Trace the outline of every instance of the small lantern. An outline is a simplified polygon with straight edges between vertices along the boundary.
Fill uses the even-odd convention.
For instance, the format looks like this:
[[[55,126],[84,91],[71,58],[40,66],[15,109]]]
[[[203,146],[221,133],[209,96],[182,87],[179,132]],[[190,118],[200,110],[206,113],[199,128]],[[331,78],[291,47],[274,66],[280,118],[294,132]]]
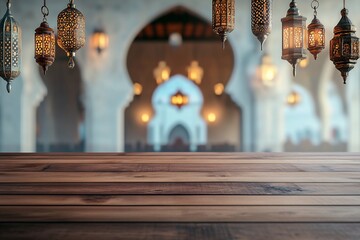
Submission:
[[[46,18],[49,14],[49,11],[46,5],[46,0],[44,0],[44,5],[41,9],[42,12],[44,17],[43,21],[40,25],[35,31],[35,58],[37,63],[41,66],[45,76],[48,67],[52,65],[55,59],[55,48],[56,50],[55,41],[55,35],[54,31],[49,25]]]
[[[225,91],[225,87],[223,83],[219,83],[215,84],[214,88],[214,92],[216,96],[221,96],[224,92]]]
[[[165,61],[160,61],[157,67],[158,68],[155,68],[153,73],[157,84],[161,84],[166,81],[170,78],[171,71],[170,67],[168,67]]]
[[[359,38],[355,36],[356,29],[348,17],[348,10],[344,7],[341,12],[342,17],[338,24],[334,29],[335,36],[330,42],[330,58],[334,63],[336,68],[340,71],[344,81],[344,84],[346,84],[348,74],[354,67],[359,57]]]
[[[314,10],[314,18],[311,23],[308,27],[308,49],[313,56],[314,56],[315,60],[317,59],[317,55],[325,48],[325,28],[324,26],[317,17],[317,9],[319,5],[319,3],[317,0],[313,0],[312,5],[311,5]]]
[[[190,66],[187,69],[188,74],[188,78],[193,81],[197,84],[199,85],[201,84],[204,73],[203,68],[200,67],[198,61],[192,61]]]
[[[269,54],[265,53],[262,58],[261,60],[261,64],[259,68],[259,76],[263,85],[267,87],[272,87],[275,83],[274,81],[277,74],[277,69],[275,65],[273,64],[271,56]]]
[[[287,104],[291,106],[295,106],[298,105],[301,101],[301,97],[299,93],[295,91],[292,91],[287,97]]]
[[[4,16],[0,22],[0,77],[4,79],[7,83],[7,90],[10,94],[11,88],[11,82],[20,75],[21,57],[21,29],[20,27],[13,17],[10,10],[11,6],[10,0],[7,0],[7,10]]]
[[[188,96],[183,93],[180,90],[175,93],[175,94],[171,96],[171,104],[175,106],[179,109],[180,109],[189,103],[189,99]]]
[[[108,48],[109,44],[109,37],[105,32],[105,31],[100,29],[96,29],[93,34],[91,39],[92,47],[99,53],[97,54],[101,54],[104,50]]]
[[[282,59],[288,61],[293,67],[293,75],[296,76],[296,66],[298,62],[306,57],[305,47],[306,43],[306,17],[301,16],[296,4],[295,0],[292,0],[286,17],[281,19],[282,23]]]
[[[70,0],[68,5],[66,9],[59,13],[57,22],[58,24],[57,29],[58,27],[58,41],[57,39],[58,44],[66,53],[69,58],[69,65],[68,63],[69,68],[74,68],[75,64],[74,59],[76,51],[85,45],[85,17],[80,11],[75,8],[74,0]]]
[[[251,25],[253,34],[257,37],[261,44],[261,50],[263,49],[263,45],[271,31],[272,27],[272,0],[252,0],[251,3]]]
[[[212,3],[212,25],[214,32],[220,36],[223,44],[223,48],[225,48],[225,43],[227,39],[227,35],[233,31],[235,26],[235,0],[213,0]]]

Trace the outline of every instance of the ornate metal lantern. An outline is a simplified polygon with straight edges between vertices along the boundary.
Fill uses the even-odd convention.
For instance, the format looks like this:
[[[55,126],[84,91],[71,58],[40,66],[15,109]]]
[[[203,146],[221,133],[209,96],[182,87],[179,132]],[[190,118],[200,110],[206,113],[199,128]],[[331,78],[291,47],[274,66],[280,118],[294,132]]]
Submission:
[[[58,44],[66,53],[69,58],[69,68],[74,68],[75,64],[74,59],[76,51],[85,45],[85,17],[80,11],[75,8],[74,0],[69,0],[69,3],[66,9],[59,13],[57,22],[58,26],[57,25],[58,31],[58,41],[57,39]]]
[[[179,109],[180,109],[189,103],[189,99],[188,96],[183,93],[180,90],[175,93],[175,94],[171,96],[171,104],[175,106]]]
[[[301,97],[299,93],[294,90],[287,96],[287,104],[291,106],[295,106],[299,104],[301,101]]]
[[[103,51],[109,47],[109,37],[104,30],[100,29],[96,29],[93,34],[91,40],[92,47],[97,50],[98,54],[101,54]]]
[[[346,84],[348,74],[354,67],[359,57],[359,38],[355,36],[356,28],[348,17],[348,10],[346,9],[344,3],[344,7],[341,12],[342,17],[338,24],[334,29],[335,36],[330,42],[330,58],[334,63],[336,68],[340,71],[344,81],[344,84]]]
[[[263,49],[263,44],[266,40],[271,31],[272,27],[272,0],[252,0],[251,3],[251,25],[253,34],[257,37],[261,44],[261,49]]]
[[[306,57],[305,47],[306,43],[306,17],[301,16],[296,4],[295,0],[292,0],[286,17],[281,19],[282,23],[282,59],[287,60],[293,67],[293,75],[296,76],[296,66],[298,62]]]
[[[11,88],[11,82],[20,75],[21,57],[21,29],[20,27],[13,17],[10,10],[11,6],[10,0],[7,0],[7,10],[4,16],[0,22],[0,77],[4,79],[7,83],[7,90],[10,94]]]
[[[311,5],[314,10],[314,17],[311,23],[309,24],[308,29],[308,49],[313,56],[314,56],[315,60],[317,59],[317,55],[325,48],[325,28],[324,26],[317,17],[317,9],[319,5],[319,4],[318,0],[313,0]]]
[[[48,67],[52,65],[55,59],[55,48],[56,50],[55,41],[55,35],[54,31],[49,25],[46,18],[49,14],[49,10],[46,5],[46,0],[44,0],[44,4],[41,10],[44,16],[43,21],[40,25],[35,31],[35,58],[37,63],[42,67],[45,76]]]
[[[199,85],[201,84],[204,73],[204,71],[202,67],[200,66],[198,61],[192,61],[190,66],[187,69],[188,74],[188,78],[193,81],[197,84]]]
[[[212,25],[214,32],[220,36],[223,44],[223,48],[225,48],[225,43],[227,39],[227,35],[233,31],[235,26],[235,0],[213,0],[212,3]]]
[[[271,56],[269,54],[265,53],[262,57],[261,62],[261,64],[259,68],[259,77],[261,81],[262,84],[266,87],[270,87],[274,86],[275,82],[275,79],[278,71],[275,65],[273,64]]]

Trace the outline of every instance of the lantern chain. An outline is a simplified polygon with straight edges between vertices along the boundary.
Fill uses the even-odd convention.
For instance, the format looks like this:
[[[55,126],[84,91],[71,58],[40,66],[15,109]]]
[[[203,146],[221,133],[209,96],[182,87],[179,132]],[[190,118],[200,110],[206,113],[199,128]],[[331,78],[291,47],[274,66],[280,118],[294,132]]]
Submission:
[[[343,7],[345,10],[346,6],[346,0],[343,0]]]
[[[317,10],[319,6],[319,1],[317,0],[313,0],[311,4],[311,6],[314,10],[314,16],[317,16]]]
[[[46,22],[47,22],[47,16],[49,16],[49,10],[46,3],[46,0],[44,0],[44,4],[41,8],[41,11],[43,15],[43,21]]]

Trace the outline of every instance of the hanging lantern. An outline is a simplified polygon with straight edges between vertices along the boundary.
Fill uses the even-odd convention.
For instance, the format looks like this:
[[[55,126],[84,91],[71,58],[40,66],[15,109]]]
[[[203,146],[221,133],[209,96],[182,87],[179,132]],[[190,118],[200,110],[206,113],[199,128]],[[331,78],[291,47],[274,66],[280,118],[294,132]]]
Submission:
[[[11,82],[20,75],[21,57],[21,29],[20,27],[13,17],[10,10],[11,6],[10,0],[7,0],[7,10],[4,16],[0,22],[0,77],[4,79],[7,83],[7,90],[10,94],[11,88]]]
[[[253,34],[257,37],[261,44],[261,50],[263,49],[263,45],[271,31],[272,27],[272,0],[252,0],[251,3],[251,25]]]
[[[57,29],[58,27],[58,41],[57,39],[58,44],[66,53],[69,58],[69,65],[68,63],[69,68],[74,68],[75,64],[74,59],[76,51],[85,45],[85,18],[81,12],[75,8],[74,0],[70,0],[68,5],[66,9],[59,13],[57,22],[58,24]]]
[[[188,96],[183,93],[180,90],[175,93],[175,94],[171,96],[171,104],[175,106],[179,109],[180,109],[189,103],[189,99]]]
[[[224,92],[225,91],[225,87],[223,83],[219,83],[215,84],[214,88],[214,92],[216,96],[221,96]]]
[[[291,106],[295,106],[299,104],[301,101],[301,97],[299,93],[293,90],[287,97],[287,104]]]
[[[265,53],[262,58],[261,60],[261,64],[259,68],[259,76],[262,84],[267,87],[272,87],[275,83],[275,78],[277,74],[277,69],[275,65],[273,64],[271,56],[269,54]]]
[[[190,66],[187,69],[188,74],[188,78],[193,81],[197,84],[199,85],[201,84],[204,73],[203,68],[200,67],[198,61],[192,61]]]
[[[220,36],[222,41],[223,47],[224,49],[225,47],[225,43],[227,39],[228,34],[230,33],[234,30],[235,24],[235,0],[213,0],[212,3],[212,25],[214,32]]]
[[[96,29],[93,34],[91,39],[92,47],[100,54],[106,49],[109,47],[109,37],[105,32],[105,31],[100,29]]]
[[[314,10],[314,18],[311,23],[308,27],[308,49],[313,56],[314,56],[315,60],[317,59],[317,55],[325,48],[325,28],[324,26],[317,17],[317,8],[319,7],[319,3],[318,0],[313,0],[311,5]]]
[[[295,0],[292,0],[286,17],[281,19],[282,23],[282,59],[287,60],[293,67],[293,75],[296,76],[296,66],[298,62],[306,57],[305,49],[306,41],[306,17],[301,16],[296,4]]]
[[[53,29],[49,27],[49,25],[46,18],[49,14],[49,10],[46,5],[46,0],[44,0],[44,4],[42,8],[41,7],[41,11],[43,15],[43,21],[40,25],[35,31],[35,58],[37,63],[42,67],[45,76],[48,67],[52,65],[55,59],[55,34]]]
[[[160,61],[157,67],[158,68],[155,68],[153,73],[157,84],[161,84],[166,81],[170,78],[171,71],[170,67],[168,67],[165,61]]]
[[[341,12],[342,17],[338,24],[334,29],[335,36],[330,42],[330,58],[334,63],[336,68],[340,71],[344,81],[344,84],[346,84],[348,74],[354,67],[359,57],[359,38],[355,36],[356,28],[348,17],[348,10],[346,9],[344,3],[344,7]]]

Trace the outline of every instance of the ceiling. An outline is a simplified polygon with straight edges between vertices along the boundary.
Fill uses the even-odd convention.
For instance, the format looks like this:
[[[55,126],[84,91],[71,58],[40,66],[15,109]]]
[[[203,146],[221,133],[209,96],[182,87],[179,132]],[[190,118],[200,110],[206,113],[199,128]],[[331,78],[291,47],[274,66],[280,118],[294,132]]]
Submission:
[[[210,24],[204,19],[195,14],[188,10],[182,7],[176,7],[157,18],[150,23],[142,29],[134,41],[168,41],[169,37],[172,33],[179,33],[182,35],[183,41],[219,41],[218,36],[213,32]]]

